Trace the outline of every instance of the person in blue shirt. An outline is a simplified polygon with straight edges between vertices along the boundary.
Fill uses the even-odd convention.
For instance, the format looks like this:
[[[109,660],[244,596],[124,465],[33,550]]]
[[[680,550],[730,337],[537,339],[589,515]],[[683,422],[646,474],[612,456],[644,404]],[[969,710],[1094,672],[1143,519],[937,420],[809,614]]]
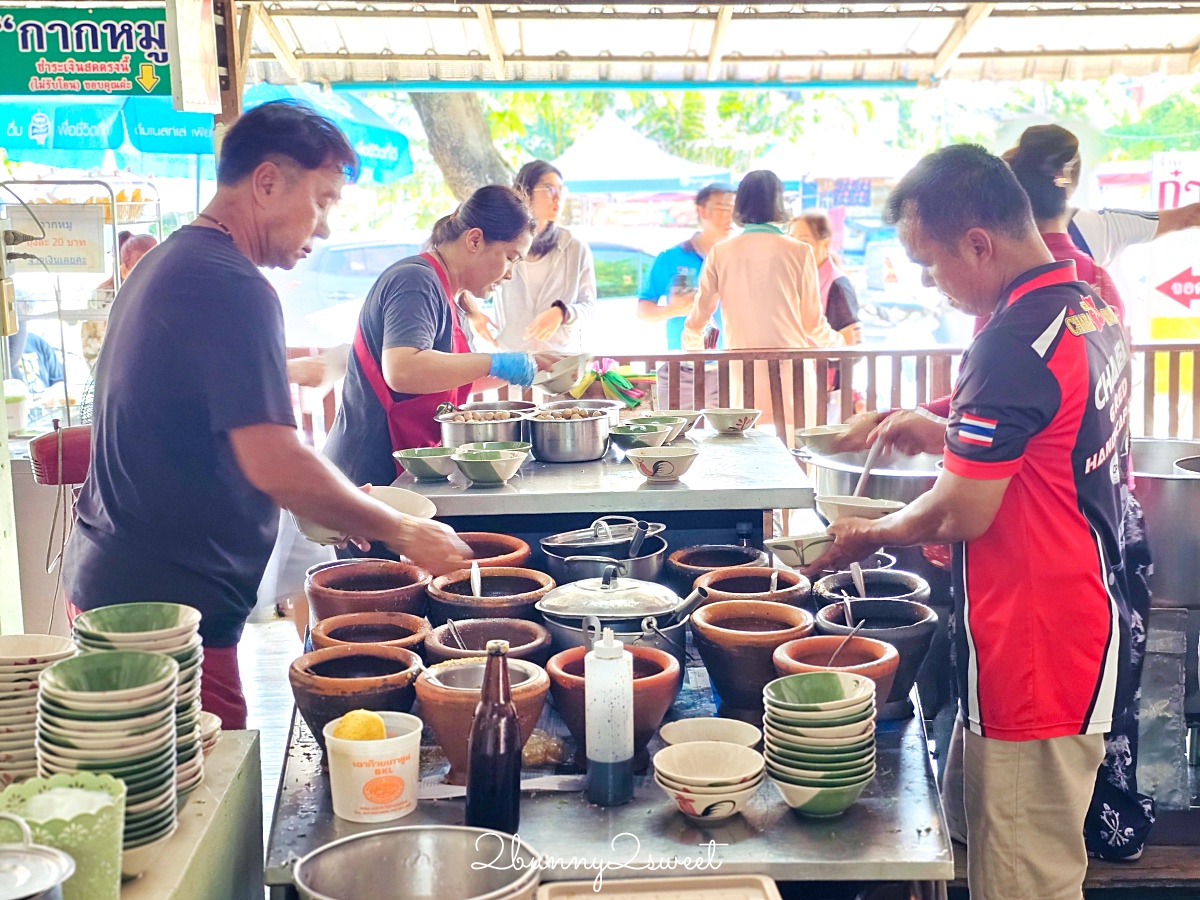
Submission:
[[[31,394],[38,395],[64,380],[63,366],[58,354],[53,346],[39,335],[25,332],[22,325],[22,330],[9,337],[9,356],[11,367],[10,377],[23,381]]]
[[[668,351],[681,351],[684,323],[692,309],[696,286],[705,257],[712,246],[730,237],[733,229],[734,190],[726,185],[710,184],[698,192],[695,203],[700,228],[690,239],[659,254],[645,278],[638,295],[638,318],[645,322],[665,322]],[[690,365],[684,364],[680,379],[680,401],[685,408],[691,404],[693,379]],[[659,369],[658,392],[660,406],[665,406],[668,389],[666,365]],[[719,309],[713,316],[713,324],[719,330],[721,326]],[[710,386],[706,385],[706,393],[714,393],[717,386],[715,378]]]

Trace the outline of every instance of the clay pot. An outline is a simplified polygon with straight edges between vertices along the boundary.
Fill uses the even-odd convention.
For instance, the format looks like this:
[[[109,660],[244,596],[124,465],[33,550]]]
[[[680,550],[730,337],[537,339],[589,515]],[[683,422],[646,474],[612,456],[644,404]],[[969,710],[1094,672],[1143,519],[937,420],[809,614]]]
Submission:
[[[889,643],[899,652],[899,663],[890,691],[885,699],[879,698],[879,718],[906,718],[913,713],[908,697],[932,642],[939,618],[933,609],[921,603],[904,600],[852,600],[852,612],[856,624],[866,619],[866,624],[857,631],[858,635]],[[816,628],[820,634],[845,635],[852,631],[845,624],[843,604],[839,602],[824,607],[817,613]]]
[[[864,582],[869,599],[899,599],[924,604],[929,602],[931,590],[928,582],[919,576],[909,572],[892,568],[886,569],[864,570]],[[850,572],[844,571],[828,575],[818,580],[813,587],[814,600],[819,608],[841,600],[844,591],[857,603],[858,595]]]
[[[889,696],[900,658],[894,646],[885,642],[856,635],[847,640],[840,635],[813,635],[782,644],[773,653],[773,663],[777,676],[816,671],[838,671],[861,675],[875,681],[877,698],[883,699]],[[835,665],[829,666],[830,659],[836,651]]]
[[[420,716],[431,729],[438,743],[452,765],[446,783],[461,785],[466,783],[468,760],[468,741],[476,707],[480,699],[486,657],[447,660],[421,672],[416,682],[416,692],[420,702]],[[549,678],[543,668],[526,660],[508,659],[511,695],[518,715],[522,746],[528,741],[541,714],[549,686]]]
[[[380,559],[344,560],[314,568],[306,578],[305,589],[313,622],[333,616],[359,612],[398,612],[420,617],[425,614],[426,602],[425,592],[431,577],[427,572],[412,564]]]
[[[739,545],[722,545],[710,544],[682,548],[671,553],[667,561],[667,567],[672,585],[681,596],[687,596],[694,588],[696,579],[714,570],[733,567],[759,567],[769,565],[769,557],[764,551]]]
[[[636,646],[626,646],[633,657],[634,683],[634,765],[636,773],[644,773],[649,767],[650,758],[646,747],[674,702],[682,686],[682,668],[674,656],[656,648]],[[586,748],[584,658],[589,648],[580,646],[557,653],[548,662],[547,669],[551,682],[551,693],[555,707],[569,729],[576,746],[575,764],[583,770],[587,767]]]
[[[536,621],[540,618],[533,606],[548,592],[557,586],[549,575],[531,569],[510,567],[493,567],[480,570],[482,598],[471,595],[470,569],[462,569],[434,579],[427,589],[429,618],[435,626],[443,625],[448,618],[456,620],[463,619],[504,617]]]
[[[425,659],[430,665],[450,659],[477,657],[486,650],[487,642],[491,640],[506,640],[509,644],[508,658],[513,659],[526,659],[544,667],[552,652],[550,631],[538,623],[520,619],[502,618],[454,620],[460,635],[469,649],[463,650],[454,641],[449,632],[449,625],[442,625],[432,631],[425,643]]]
[[[760,567],[732,567],[712,571],[696,579],[696,587],[705,587],[709,593],[708,603],[724,601],[768,601],[796,606],[804,605],[810,599],[811,583],[805,576],[787,569],[775,569]],[[769,593],[772,573],[778,571],[777,590],[773,593]]]
[[[323,727],[329,722],[354,709],[382,711],[409,712],[415,700],[414,682],[423,669],[420,657],[410,650],[376,644],[351,644],[317,650],[300,656],[290,664],[289,677],[297,707],[324,753]]]
[[[498,533],[476,532],[463,532],[458,534],[459,539],[468,545],[472,551],[475,561],[481,567],[524,567],[531,557],[531,549],[529,544],[515,537]]]
[[[721,702],[718,712],[720,716],[740,719],[761,727],[763,711],[763,687],[777,677],[771,656],[779,645],[808,635],[813,630],[813,618],[806,610],[772,601],[733,600],[710,603],[691,613],[691,627],[694,641]]]
[[[403,613],[383,612],[353,613],[325,618],[311,628],[311,639],[314,649],[363,643],[403,648],[421,654],[423,645],[431,630],[431,625],[426,619]]]

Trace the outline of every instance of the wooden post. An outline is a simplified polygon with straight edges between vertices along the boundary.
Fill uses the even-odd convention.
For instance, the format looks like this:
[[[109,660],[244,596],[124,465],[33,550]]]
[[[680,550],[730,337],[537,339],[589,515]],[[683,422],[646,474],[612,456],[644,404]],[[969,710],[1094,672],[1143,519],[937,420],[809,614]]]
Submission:
[[[219,155],[219,144],[218,135],[222,135],[240,116],[245,63],[240,57],[237,21],[236,0],[214,0],[215,35],[222,111],[215,118],[214,139],[218,145],[216,149]],[[256,10],[252,6],[245,14],[251,27]]]

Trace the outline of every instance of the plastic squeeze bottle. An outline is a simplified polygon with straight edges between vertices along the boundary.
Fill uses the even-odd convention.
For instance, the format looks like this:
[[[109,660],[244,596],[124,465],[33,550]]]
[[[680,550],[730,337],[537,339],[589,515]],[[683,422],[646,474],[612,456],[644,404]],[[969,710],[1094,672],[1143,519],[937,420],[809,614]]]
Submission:
[[[487,658],[479,703],[476,708],[469,738],[469,758],[466,793],[466,825],[514,834],[518,829],[522,754],[518,717],[511,696],[507,661],[508,641],[493,640],[487,642]]]
[[[613,630],[605,627],[601,639],[594,642],[592,650],[584,658],[587,777],[589,803],[605,806],[616,806],[629,802],[633,796],[634,717],[633,710],[633,658],[621,641],[615,640]]]

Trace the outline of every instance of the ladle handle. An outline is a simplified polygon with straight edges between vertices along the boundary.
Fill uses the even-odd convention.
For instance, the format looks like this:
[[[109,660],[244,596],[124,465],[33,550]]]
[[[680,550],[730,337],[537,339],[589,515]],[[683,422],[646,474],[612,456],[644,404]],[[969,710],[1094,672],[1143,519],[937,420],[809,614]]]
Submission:
[[[849,632],[832,654],[826,666],[832,668],[834,661],[841,651],[865,624],[865,619],[857,625]]]
[[[639,520],[636,525],[636,530],[631,543],[629,551],[629,559],[637,559],[650,527],[648,522]]]
[[[870,473],[876,462],[882,447],[881,441],[877,440],[869,450],[863,469],[855,488],[853,496],[858,497],[863,496]]]

